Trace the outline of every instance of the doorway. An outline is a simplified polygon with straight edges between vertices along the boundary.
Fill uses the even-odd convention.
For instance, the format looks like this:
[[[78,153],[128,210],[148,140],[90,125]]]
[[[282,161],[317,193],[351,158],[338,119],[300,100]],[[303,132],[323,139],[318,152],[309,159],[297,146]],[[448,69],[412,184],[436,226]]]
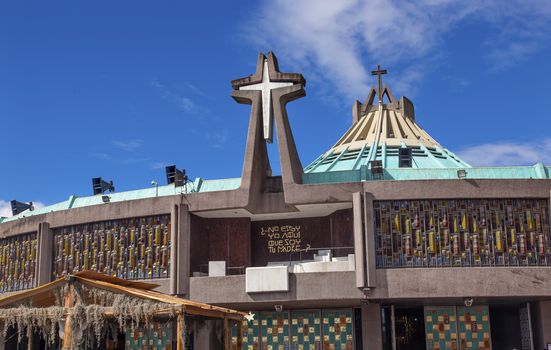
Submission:
[[[518,305],[499,305],[490,307],[490,312],[492,347],[494,349],[504,350],[521,349],[526,349],[522,346],[521,329],[519,309]]]
[[[396,350],[426,350],[424,314],[423,308],[395,308],[394,311],[395,333],[396,345]]]

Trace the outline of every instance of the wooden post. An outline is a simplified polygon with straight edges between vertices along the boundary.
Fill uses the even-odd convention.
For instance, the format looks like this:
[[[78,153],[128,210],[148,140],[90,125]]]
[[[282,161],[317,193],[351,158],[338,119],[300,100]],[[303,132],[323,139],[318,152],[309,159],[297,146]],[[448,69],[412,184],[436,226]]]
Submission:
[[[243,326],[243,321],[238,321],[237,326],[237,350],[242,350],[243,346],[242,330]]]
[[[185,331],[186,333],[185,324],[185,316],[183,311],[178,315],[177,324],[177,350],[184,350],[186,349],[185,342]]]
[[[224,318],[224,350],[231,350],[231,327],[230,320],[226,318]]]
[[[29,328],[28,326],[27,332],[28,344],[27,349],[29,350],[33,350],[33,346],[34,340],[33,333],[30,326]]]
[[[67,293],[64,298],[64,307],[68,309],[68,313],[65,321],[64,330],[63,345],[62,350],[73,350],[72,331],[72,310],[75,304],[74,286],[70,283]]]

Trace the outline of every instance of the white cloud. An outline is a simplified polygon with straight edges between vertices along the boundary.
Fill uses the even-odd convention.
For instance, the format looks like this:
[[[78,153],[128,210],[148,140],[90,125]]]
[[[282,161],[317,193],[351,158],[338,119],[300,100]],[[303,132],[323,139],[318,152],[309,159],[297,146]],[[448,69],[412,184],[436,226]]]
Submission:
[[[267,47],[286,57],[286,63],[303,71],[308,77],[323,77],[331,80],[341,94],[349,98],[364,97],[371,79],[369,69],[380,63],[387,65],[399,65],[403,71],[388,78],[396,89],[409,88],[422,78],[421,72],[440,54],[446,34],[451,32],[462,22],[481,22],[488,31],[476,33],[481,43],[480,54],[488,60],[490,69],[502,69],[517,63],[536,51],[549,41],[551,22],[551,2],[547,0],[485,0],[480,1],[434,0],[399,1],[395,0],[304,0],[300,1],[274,0],[265,3],[244,30],[248,39],[261,47]]]
[[[227,143],[229,135],[229,131],[226,129],[220,129],[222,130],[217,130],[209,131],[204,134],[205,138],[209,144],[212,148],[221,148]]]
[[[160,162],[156,162],[151,164],[151,169],[155,170],[160,169],[162,169],[169,165],[167,164],[169,163]]]
[[[12,216],[11,205],[10,201],[0,200],[0,217],[10,217]],[[44,203],[37,201],[33,201],[33,205],[36,210],[45,206]]]
[[[149,82],[149,86],[156,90],[160,97],[174,104],[180,110],[188,113],[197,114],[204,110],[190,98],[181,94],[165,85],[155,80]],[[195,94],[200,90],[195,87],[192,84]]]
[[[111,158],[111,157],[108,153],[100,152],[92,152],[90,155],[93,157],[103,160],[110,160]]]
[[[462,159],[474,166],[503,166],[526,165],[532,165],[538,162],[542,162],[546,165],[551,165],[551,138],[547,138],[542,140],[531,142],[503,142],[489,143],[467,147],[457,152]]]
[[[119,140],[113,141],[113,144],[118,148],[122,150],[131,152],[134,151],[142,146],[142,140],[136,139],[132,139],[134,140]]]
[[[0,200],[0,217],[8,217],[12,216],[11,207],[10,202],[4,201],[5,200]]]

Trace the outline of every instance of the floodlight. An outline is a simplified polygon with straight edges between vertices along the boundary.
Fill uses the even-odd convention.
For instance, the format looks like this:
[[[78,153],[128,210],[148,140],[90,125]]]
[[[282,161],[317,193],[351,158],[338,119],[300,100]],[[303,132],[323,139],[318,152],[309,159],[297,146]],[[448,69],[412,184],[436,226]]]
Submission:
[[[32,202],[27,203],[16,201],[18,200],[12,200],[11,203],[11,207],[12,213],[14,216],[26,210],[34,211],[34,207]]]
[[[405,167],[411,168],[412,166],[412,149],[408,147],[401,147],[403,148],[399,148],[399,167],[402,168],[407,168]]]
[[[167,183],[170,184],[174,183],[176,187],[182,186],[186,184],[188,180],[185,169],[181,170],[177,169],[175,165],[170,165],[165,168],[166,171]]]
[[[107,182],[103,180],[102,179],[101,177],[97,177],[92,179],[93,187],[93,193],[94,195],[101,194],[108,190],[110,191],[108,192],[114,192],[115,188],[112,181]]]
[[[461,170],[457,170],[457,177],[461,179],[462,179],[466,178],[467,174],[467,171],[464,169],[459,169]]]
[[[382,161],[380,160],[372,160],[374,161],[370,161],[371,175],[383,175],[383,170]]]
[[[109,203],[110,201],[110,196],[106,195],[102,195],[102,199],[103,203]]]

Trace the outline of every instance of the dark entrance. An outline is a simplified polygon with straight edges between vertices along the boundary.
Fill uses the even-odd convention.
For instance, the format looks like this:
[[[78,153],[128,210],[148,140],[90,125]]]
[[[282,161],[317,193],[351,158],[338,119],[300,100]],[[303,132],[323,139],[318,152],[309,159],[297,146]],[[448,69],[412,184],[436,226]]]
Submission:
[[[422,308],[394,308],[396,350],[426,350],[424,319],[424,313]]]
[[[521,332],[521,322],[520,307],[516,305],[513,306],[509,305],[501,305],[499,306],[490,306],[491,337],[492,341],[492,348],[501,350],[522,349]]]

